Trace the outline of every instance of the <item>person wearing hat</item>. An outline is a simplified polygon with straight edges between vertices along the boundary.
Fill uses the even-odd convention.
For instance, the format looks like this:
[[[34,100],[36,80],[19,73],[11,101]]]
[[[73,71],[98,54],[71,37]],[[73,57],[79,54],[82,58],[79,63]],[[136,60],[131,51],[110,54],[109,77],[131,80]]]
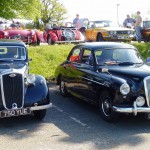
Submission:
[[[139,15],[141,14],[140,11],[137,11],[136,15],[137,13],[137,15],[135,23],[136,39],[138,42],[141,42],[141,34],[142,26],[141,28],[142,21],[142,17]]]

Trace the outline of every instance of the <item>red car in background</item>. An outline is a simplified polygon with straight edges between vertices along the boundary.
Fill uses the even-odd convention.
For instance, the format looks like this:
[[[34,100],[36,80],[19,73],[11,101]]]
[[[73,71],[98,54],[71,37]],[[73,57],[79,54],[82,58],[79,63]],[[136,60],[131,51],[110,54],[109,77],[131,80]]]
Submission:
[[[50,45],[57,43],[75,43],[84,42],[84,37],[81,32],[74,27],[52,27],[54,28],[46,29],[45,28],[45,32],[36,31],[38,32],[36,32],[38,44],[40,42],[48,43]]]
[[[15,29],[11,28],[13,29],[1,30],[0,31],[0,39],[15,39],[23,41],[25,44],[29,44],[38,45],[40,44],[37,37],[36,33],[37,31],[33,29],[28,30],[26,29]]]

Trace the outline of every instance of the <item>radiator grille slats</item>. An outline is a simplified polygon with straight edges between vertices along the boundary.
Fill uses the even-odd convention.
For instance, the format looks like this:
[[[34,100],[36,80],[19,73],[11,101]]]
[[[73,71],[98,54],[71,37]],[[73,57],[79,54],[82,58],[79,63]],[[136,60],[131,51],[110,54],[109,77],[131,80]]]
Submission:
[[[2,75],[3,87],[4,96],[4,100],[6,107],[6,108],[11,109],[12,109],[12,104],[15,103],[16,103],[18,108],[22,107],[23,101],[23,82],[22,75],[20,74],[16,74],[16,72],[14,77],[11,77],[11,74],[8,74]]]

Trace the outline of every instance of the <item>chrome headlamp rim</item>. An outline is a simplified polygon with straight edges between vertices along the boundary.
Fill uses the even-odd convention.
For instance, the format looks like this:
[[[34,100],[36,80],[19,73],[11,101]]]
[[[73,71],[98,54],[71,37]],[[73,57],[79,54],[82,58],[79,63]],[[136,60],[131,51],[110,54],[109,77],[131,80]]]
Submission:
[[[26,78],[27,83],[32,84],[35,82],[35,74],[28,74]]]
[[[130,92],[130,86],[126,83],[124,83],[120,86],[120,90],[121,94],[126,95]]]

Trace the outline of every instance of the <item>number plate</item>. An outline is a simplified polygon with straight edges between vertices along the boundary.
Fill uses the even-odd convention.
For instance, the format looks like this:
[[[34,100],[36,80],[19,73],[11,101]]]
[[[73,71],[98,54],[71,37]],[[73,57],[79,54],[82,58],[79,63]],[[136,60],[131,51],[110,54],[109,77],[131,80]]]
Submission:
[[[16,116],[22,115],[26,115],[31,114],[31,112],[30,108],[20,108],[22,109],[18,109],[8,110],[0,111],[0,117],[2,118]]]
[[[125,39],[125,37],[121,36],[119,36],[118,39]]]

